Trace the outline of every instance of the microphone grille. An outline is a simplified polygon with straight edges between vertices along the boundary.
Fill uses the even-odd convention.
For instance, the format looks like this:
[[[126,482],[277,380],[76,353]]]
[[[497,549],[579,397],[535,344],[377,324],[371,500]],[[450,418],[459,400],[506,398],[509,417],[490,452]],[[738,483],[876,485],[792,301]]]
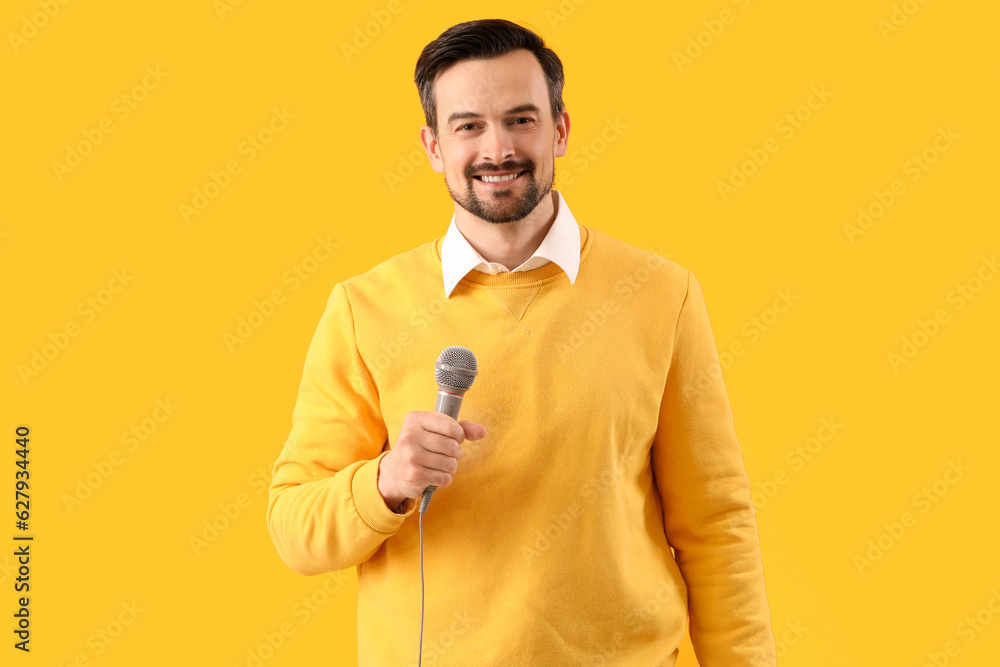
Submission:
[[[475,355],[465,347],[459,346],[450,346],[441,352],[435,365],[435,377],[436,383],[465,390],[472,386],[477,370],[477,363]]]

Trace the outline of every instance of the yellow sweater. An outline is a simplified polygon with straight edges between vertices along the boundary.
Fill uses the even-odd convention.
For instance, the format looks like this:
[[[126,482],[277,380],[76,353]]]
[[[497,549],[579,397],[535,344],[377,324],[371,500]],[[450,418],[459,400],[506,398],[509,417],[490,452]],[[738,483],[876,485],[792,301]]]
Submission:
[[[298,573],[311,575],[358,566],[358,663],[380,667],[417,664],[421,597],[416,503],[407,502],[404,515],[390,511],[377,490],[378,464],[396,441],[407,412],[435,409],[434,361],[446,346],[462,345],[476,354],[479,372],[458,417],[485,425],[485,439],[463,443],[464,455],[451,485],[437,490],[424,518],[425,605],[423,651],[424,665],[567,665],[674,666],[689,612],[693,645],[702,667],[764,666],[776,663],[754,508],[702,290],[692,273],[670,260],[620,241],[595,228],[581,226],[581,265],[574,286],[555,262],[526,272],[490,274],[471,271],[445,300],[442,284],[441,237],[335,285],[307,353],[289,438],[274,465],[267,512],[268,529],[281,558]]]

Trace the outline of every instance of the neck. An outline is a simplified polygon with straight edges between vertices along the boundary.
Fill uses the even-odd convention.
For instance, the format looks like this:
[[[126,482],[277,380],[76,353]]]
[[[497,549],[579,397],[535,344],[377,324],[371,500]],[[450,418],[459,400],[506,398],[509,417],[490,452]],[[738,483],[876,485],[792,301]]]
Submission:
[[[558,197],[555,191],[550,191],[539,203],[531,213],[523,219],[507,223],[490,223],[471,214],[462,207],[455,205],[455,223],[461,233],[481,256],[489,262],[499,263],[511,271],[529,259],[542,243],[558,213]]]

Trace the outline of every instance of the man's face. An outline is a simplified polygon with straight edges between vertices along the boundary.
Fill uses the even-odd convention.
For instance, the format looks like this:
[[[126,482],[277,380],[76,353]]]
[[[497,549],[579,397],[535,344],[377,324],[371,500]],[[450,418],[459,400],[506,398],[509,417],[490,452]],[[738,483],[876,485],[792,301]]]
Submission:
[[[557,124],[553,122],[547,87],[541,66],[531,51],[519,50],[495,59],[460,61],[439,73],[435,86],[438,131],[436,140],[428,125],[421,128],[421,138],[436,172],[445,174],[446,185],[453,200],[468,212],[491,223],[513,222],[527,216],[551,189],[554,179],[554,158],[565,155],[569,128],[568,112],[562,111]],[[514,177],[510,180],[489,183],[484,177]]]

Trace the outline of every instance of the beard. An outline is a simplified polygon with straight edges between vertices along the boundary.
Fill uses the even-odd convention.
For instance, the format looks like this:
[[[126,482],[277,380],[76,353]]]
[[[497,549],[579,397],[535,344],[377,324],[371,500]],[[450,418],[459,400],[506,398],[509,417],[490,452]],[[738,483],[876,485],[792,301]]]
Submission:
[[[488,173],[495,171],[514,171],[527,170],[519,179],[525,179],[522,195],[515,194],[513,187],[522,187],[521,185],[505,188],[497,188],[484,199],[476,193],[473,174],[483,170],[470,167],[465,171],[466,187],[463,196],[458,196],[451,188],[446,177],[445,182],[451,197],[457,204],[473,215],[490,223],[506,223],[518,221],[530,214],[550,191],[554,181],[554,170],[547,184],[539,184],[534,175],[534,163],[528,159],[524,164],[504,163],[498,169],[486,171]]]

